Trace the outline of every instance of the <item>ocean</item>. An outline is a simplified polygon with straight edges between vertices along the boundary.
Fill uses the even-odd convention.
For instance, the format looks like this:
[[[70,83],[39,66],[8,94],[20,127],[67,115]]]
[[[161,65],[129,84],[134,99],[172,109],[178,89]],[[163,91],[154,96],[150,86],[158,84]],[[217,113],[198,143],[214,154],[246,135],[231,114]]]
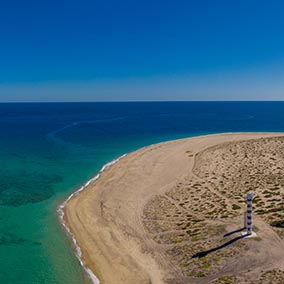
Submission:
[[[193,136],[225,132],[263,132],[268,131],[279,132],[284,131],[284,102],[144,102],[126,103],[46,103],[0,104],[0,252],[0,283],[19,284],[81,284],[90,282],[81,267],[71,248],[70,243],[59,221],[56,209],[68,196],[96,174],[104,164],[124,154],[144,146],[163,141]]]

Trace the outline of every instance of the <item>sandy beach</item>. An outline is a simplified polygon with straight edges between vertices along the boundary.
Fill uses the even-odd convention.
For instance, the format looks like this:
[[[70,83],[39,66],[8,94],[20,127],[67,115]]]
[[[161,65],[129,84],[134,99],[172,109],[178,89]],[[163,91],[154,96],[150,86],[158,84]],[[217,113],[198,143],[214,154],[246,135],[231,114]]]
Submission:
[[[68,201],[64,209],[64,220],[74,235],[82,251],[82,259],[98,278],[102,284],[154,284],[225,283],[271,283],[284,283],[284,229],[277,225],[284,217],[284,134],[276,133],[235,133],[203,136],[166,142],[146,147],[129,154],[100,174],[100,178],[93,182],[82,191]],[[243,213],[245,209],[244,194],[250,190],[256,195],[253,204],[253,228],[258,237],[248,239],[239,239],[243,225]]]

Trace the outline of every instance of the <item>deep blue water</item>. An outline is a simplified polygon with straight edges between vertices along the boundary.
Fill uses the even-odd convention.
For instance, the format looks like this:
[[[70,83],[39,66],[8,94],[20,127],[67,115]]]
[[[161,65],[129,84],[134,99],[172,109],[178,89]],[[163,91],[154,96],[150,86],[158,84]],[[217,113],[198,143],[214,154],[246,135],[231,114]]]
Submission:
[[[55,212],[57,205],[80,185],[95,174],[103,164],[125,153],[149,144],[172,139],[220,132],[267,131],[279,132],[284,131],[284,102],[158,102],[144,103],[88,103],[0,104],[0,269],[0,283],[32,284],[37,283],[75,284],[87,282],[69,246],[68,242],[58,222]]]

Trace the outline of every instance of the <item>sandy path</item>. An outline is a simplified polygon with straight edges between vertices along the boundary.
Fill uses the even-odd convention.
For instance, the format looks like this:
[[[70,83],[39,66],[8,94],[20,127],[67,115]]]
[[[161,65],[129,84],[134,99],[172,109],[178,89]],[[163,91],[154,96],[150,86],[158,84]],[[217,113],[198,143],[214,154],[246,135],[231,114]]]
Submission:
[[[167,257],[164,251],[149,235],[144,226],[142,217],[145,204],[156,195],[166,192],[179,180],[190,177],[194,162],[195,154],[211,146],[226,142],[254,139],[265,137],[279,136],[279,134],[267,133],[240,133],[238,134],[222,134],[198,137],[162,143],[141,149],[128,155],[103,173],[99,179],[90,185],[82,192],[70,200],[65,208],[65,219],[82,249],[83,258],[86,263],[98,277],[102,284],[144,284],[148,283],[158,284],[170,282],[175,283],[183,283],[185,280],[180,268]]]

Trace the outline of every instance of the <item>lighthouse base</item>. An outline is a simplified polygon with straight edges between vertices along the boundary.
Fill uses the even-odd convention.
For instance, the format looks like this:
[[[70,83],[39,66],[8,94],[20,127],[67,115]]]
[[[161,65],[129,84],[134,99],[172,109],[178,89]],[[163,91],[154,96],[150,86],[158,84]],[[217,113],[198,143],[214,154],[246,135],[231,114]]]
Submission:
[[[255,232],[252,232],[252,233],[248,235],[247,232],[242,232],[241,235],[245,238],[249,238],[256,237],[257,236]]]

